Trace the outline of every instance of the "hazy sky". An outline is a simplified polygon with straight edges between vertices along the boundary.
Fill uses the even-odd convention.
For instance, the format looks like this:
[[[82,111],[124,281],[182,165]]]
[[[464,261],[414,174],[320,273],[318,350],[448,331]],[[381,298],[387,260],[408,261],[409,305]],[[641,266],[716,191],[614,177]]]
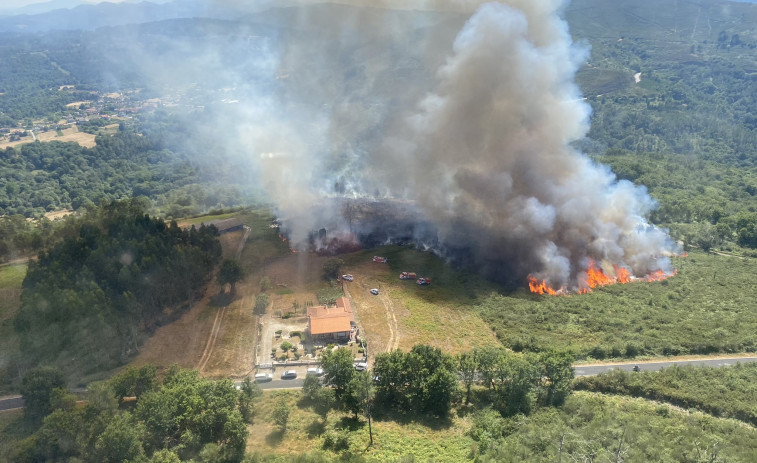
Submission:
[[[9,9],[22,7],[33,4],[42,3],[46,3],[50,0],[3,0],[2,3],[2,9]],[[99,3],[106,0],[81,0],[81,3]],[[107,0],[112,3],[119,3],[125,0]]]

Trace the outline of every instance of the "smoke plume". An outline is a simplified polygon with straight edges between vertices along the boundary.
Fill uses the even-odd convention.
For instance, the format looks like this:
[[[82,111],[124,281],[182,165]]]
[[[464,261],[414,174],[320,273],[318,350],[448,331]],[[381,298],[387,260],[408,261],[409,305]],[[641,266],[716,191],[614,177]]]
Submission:
[[[480,268],[494,274],[508,272],[519,278],[528,273],[556,288],[582,289],[590,259],[599,263],[607,273],[620,266],[638,277],[660,270],[669,272],[669,262],[662,254],[672,252],[673,244],[663,231],[647,224],[644,218],[654,205],[645,189],[617,179],[605,166],[597,165],[570,146],[587,133],[590,109],[572,80],[587,50],[573,46],[566,23],[557,15],[557,2],[513,2],[512,6],[498,3],[484,4],[474,13],[457,36],[451,53],[437,73],[437,88],[421,100],[414,113],[404,119],[386,145],[381,157],[372,159],[373,170],[382,172],[391,195],[401,194],[416,201],[427,218],[438,227],[440,241],[448,247],[471,253]]]
[[[471,266],[499,280],[523,283],[529,274],[555,288],[583,290],[588,268],[598,264],[607,274],[623,269],[639,277],[658,271],[671,272],[668,257],[676,248],[665,232],[647,223],[645,218],[655,204],[644,188],[617,179],[607,167],[595,163],[571,146],[588,131],[590,109],[574,82],[575,72],[588,55],[587,47],[574,44],[562,15],[563,0],[511,0],[501,3],[422,1],[400,3],[386,0],[367,7],[356,1],[342,1],[343,5],[311,5],[274,9],[250,18],[251,24],[264,24],[276,32],[236,34],[251,43],[249,56],[234,56],[241,63],[217,69],[234,90],[237,103],[224,109],[225,132],[230,132],[228,152],[244,152],[254,165],[252,171],[286,222],[292,242],[305,242],[314,230],[327,229],[339,237],[348,232],[373,239],[411,238],[460,263]],[[395,224],[390,212],[375,216],[334,198],[348,198],[399,206]],[[229,62],[215,55],[209,62]],[[224,8],[234,7],[235,2],[223,1]]]

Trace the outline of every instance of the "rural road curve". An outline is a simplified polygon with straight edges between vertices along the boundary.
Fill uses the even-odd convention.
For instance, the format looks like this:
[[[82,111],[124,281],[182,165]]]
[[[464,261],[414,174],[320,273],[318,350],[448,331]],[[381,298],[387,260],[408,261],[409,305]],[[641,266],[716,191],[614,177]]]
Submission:
[[[687,365],[717,367],[732,366],[738,363],[746,363],[757,362],[757,357],[741,357],[737,358],[728,358],[706,359],[666,361],[613,364],[589,365],[574,365],[575,376],[593,376],[598,374],[616,369],[627,371],[632,371],[634,366],[638,365],[641,371],[655,371],[675,365],[683,366]]]

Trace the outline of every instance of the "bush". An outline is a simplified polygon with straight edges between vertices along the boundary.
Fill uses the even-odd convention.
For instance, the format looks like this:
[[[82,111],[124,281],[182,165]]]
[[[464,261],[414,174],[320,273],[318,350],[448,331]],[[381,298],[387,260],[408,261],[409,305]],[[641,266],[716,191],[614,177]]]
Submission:
[[[344,260],[337,258],[330,258],[325,262],[323,266],[323,270],[324,278],[329,279],[334,279],[338,277],[340,269],[344,264]]]
[[[254,309],[256,313],[260,314],[264,313],[270,304],[270,297],[266,294],[261,294],[257,296]]]
[[[347,429],[342,431],[329,431],[324,437],[323,448],[327,450],[331,450],[337,452],[349,449],[349,435]]]

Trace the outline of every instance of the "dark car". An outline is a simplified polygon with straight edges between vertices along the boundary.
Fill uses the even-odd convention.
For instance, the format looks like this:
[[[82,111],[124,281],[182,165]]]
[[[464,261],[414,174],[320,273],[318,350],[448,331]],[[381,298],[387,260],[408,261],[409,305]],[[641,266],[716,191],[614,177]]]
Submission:
[[[640,367],[638,365],[634,365],[633,370],[634,372],[638,372],[640,371]]]
[[[281,379],[293,379],[297,378],[297,372],[294,370],[286,370],[281,374]]]

